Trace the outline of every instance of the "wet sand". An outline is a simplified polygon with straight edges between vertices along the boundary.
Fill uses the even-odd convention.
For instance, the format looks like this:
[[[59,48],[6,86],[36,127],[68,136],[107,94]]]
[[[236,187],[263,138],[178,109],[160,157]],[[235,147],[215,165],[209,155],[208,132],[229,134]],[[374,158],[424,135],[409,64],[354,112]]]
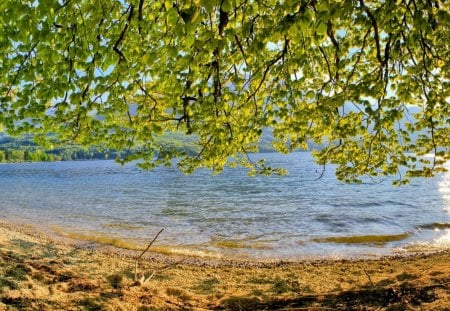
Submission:
[[[286,261],[247,261],[228,259],[210,259],[157,254],[150,251],[136,264],[136,258],[141,252],[120,249],[99,244],[51,236],[29,226],[0,222],[0,310],[215,310],[411,310],[450,310],[450,251],[382,258],[371,260],[314,260],[290,262]]]

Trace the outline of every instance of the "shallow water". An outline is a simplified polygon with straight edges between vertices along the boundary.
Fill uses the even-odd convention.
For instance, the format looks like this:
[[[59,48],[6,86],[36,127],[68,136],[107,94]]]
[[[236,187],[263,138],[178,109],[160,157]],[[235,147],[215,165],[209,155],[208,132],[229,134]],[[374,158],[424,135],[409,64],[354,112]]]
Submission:
[[[129,247],[143,247],[161,227],[166,229],[153,248],[160,252],[215,256],[234,256],[257,259],[328,257],[339,258],[380,256],[408,250],[425,250],[450,247],[450,172],[432,179],[419,179],[405,187],[393,187],[390,180],[359,185],[348,185],[336,181],[330,166],[322,178],[318,180],[322,168],[315,165],[308,152],[288,155],[268,154],[263,155],[272,166],[283,166],[289,170],[288,176],[248,177],[243,169],[231,169],[214,178],[208,170],[201,170],[187,177],[173,168],[160,168],[146,173],[132,165],[121,166],[111,161],[64,162],[7,164],[0,165],[0,218],[30,222],[47,228],[59,234]]]

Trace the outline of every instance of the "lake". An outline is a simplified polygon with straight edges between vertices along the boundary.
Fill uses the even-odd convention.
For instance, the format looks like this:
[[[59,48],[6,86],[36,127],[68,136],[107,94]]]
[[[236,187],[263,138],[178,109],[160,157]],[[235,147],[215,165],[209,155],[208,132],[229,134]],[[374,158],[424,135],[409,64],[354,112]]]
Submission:
[[[415,251],[435,250],[450,247],[450,172],[431,179],[415,179],[409,186],[394,187],[390,179],[353,186],[335,180],[332,166],[327,167],[324,176],[319,179],[322,168],[314,164],[308,152],[287,155],[263,154],[270,166],[282,166],[290,172],[285,176],[267,176],[248,177],[244,169],[229,169],[214,177],[209,170],[199,170],[191,175],[185,175],[173,168],[158,168],[149,172],[140,170],[132,164],[121,166],[111,161],[97,161],[0,164],[0,219],[30,223],[59,235],[132,247],[144,247],[162,227],[166,229],[154,245],[154,250],[169,253],[252,259],[364,258]]]

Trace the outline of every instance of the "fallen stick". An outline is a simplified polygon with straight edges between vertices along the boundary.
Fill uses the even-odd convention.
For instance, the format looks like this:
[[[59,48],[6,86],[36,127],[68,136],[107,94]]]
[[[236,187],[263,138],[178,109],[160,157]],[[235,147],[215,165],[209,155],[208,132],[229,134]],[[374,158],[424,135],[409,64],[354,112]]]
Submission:
[[[164,230],[164,228],[162,228],[155,236],[151,242],[149,243],[147,247],[140,255],[136,257],[135,262],[135,281],[141,284],[143,284],[147,282],[153,276],[155,272],[152,273],[149,278],[145,279],[145,275],[143,275],[140,279],[139,276],[138,269],[139,259],[141,259],[144,254],[149,250],[152,245],[157,239],[159,236]]]

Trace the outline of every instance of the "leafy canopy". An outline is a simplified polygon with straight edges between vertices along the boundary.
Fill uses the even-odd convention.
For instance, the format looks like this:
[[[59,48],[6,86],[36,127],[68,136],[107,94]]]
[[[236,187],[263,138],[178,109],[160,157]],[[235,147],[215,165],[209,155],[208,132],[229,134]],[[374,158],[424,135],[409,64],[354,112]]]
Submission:
[[[179,167],[188,172],[203,165],[219,172],[226,164],[248,166],[266,174],[272,169],[250,162],[246,154],[257,151],[257,143],[265,127],[273,129],[276,149],[283,153],[305,148],[310,141],[322,146],[313,152],[319,164],[333,163],[337,165],[337,178],[348,181],[358,181],[359,176],[397,175],[401,181],[413,176],[430,176],[442,170],[444,162],[450,158],[450,87],[450,5],[448,1],[429,0],[171,0],[1,0],[0,5],[0,123],[9,134],[32,133],[44,144],[51,133],[61,141],[71,140],[84,145],[100,144],[119,149],[133,149],[124,160],[143,159],[142,165],[148,167],[169,162],[172,157],[180,157]],[[156,138],[166,131],[181,131],[193,136],[199,147],[198,154],[166,153],[164,159],[155,156],[160,148]],[[433,152],[433,159],[422,156]]]

